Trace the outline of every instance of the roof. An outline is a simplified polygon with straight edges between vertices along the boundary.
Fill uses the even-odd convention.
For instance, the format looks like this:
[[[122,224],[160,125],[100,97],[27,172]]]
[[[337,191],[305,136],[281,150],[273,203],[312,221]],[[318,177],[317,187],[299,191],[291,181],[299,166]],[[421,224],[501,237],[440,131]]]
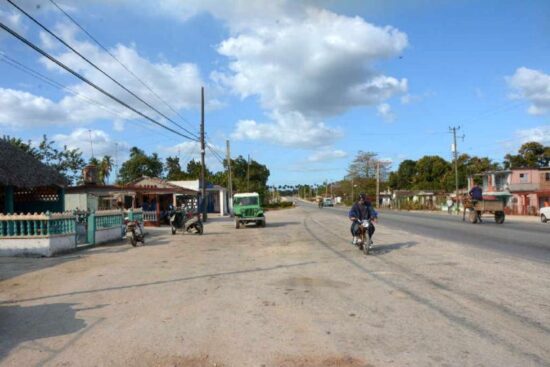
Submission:
[[[259,194],[255,192],[251,193],[240,193],[233,195],[234,198],[239,197],[246,197],[255,196],[259,196]]]
[[[31,188],[43,186],[66,186],[67,180],[56,170],[44,164],[31,155],[5,141],[0,138],[0,185],[27,188]]]
[[[199,191],[191,187],[187,187],[175,184],[176,181],[169,181],[162,179],[153,177],[144,176],[126,185],[127,188],[131,188],[139,191],[150,190],[148,191],[154,190],[160,192],[168,192],[172,191],[177,192],[190,193],[188,192],[196,193]]]
[[[172,181],[168,181],[170,184],[178,186],[187,189],[197,191],[199,191],[199,180],[176,180]]]

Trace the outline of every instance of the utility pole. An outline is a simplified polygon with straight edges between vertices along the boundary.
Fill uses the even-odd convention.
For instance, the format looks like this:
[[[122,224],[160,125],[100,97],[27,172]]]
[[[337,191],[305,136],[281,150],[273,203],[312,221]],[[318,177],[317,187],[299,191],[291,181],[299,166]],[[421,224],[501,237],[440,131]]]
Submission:
[[[228,206],[229,210],[232,210],[232,199],[233,195],[232,182],[231,158],[230,147],[230,141],[226,139],[226,155],[228,174],[228,187],[229,201]]]
[[[249,188],[250,174],[250,154],[248,154],[247,167],[247,192],[249,192]]]
[[[459,197],[458,190],[459,192],[458,179],[458,157],[457,140],[457,136],[456,134],[457,130],[460,130],[460,126],[458,127],[449,127],[450,132],[452,132],[453,136],[453,141],[452,150],[454,158],[455,174],[455,192],[456,204],[455,209],[458,213],[459,207]],[[462,140],[464,137],[464,135],[462,135]]]
[[[380,195],[380,161],[377,161],[376,164],[376,208],[380,207],[379,206],[380,200],[379,201]]]
[[[355,199],[354,192],[354,181],[352,177],[351,182],[351,200],[353,203]]]
[[[202,213],[203,222],[207,222],[207,202],[206,193],[205,170],[205,147],[204,114],[204,87],[201,87],[201,122],[200,127],[201,161],[201,174],[200,178],[201,184],[201,188],[202,204],[200,209]]]

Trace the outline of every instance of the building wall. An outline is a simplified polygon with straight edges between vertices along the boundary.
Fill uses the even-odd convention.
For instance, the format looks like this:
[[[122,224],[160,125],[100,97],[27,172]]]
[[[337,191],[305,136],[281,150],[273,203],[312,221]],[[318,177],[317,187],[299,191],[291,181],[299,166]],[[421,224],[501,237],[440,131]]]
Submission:
[[[44,238],[38,238],[0,239],[0,256],[44,256],[48,257],[56,254],[74,249],[76,246],[76,239],[74,234],[58,236]]]
[[[70,211],[78,209],[81,210],[86,210],[88,207],[87,198],[87,194],[85,193],[67,193],[65,196],[65,211]]]

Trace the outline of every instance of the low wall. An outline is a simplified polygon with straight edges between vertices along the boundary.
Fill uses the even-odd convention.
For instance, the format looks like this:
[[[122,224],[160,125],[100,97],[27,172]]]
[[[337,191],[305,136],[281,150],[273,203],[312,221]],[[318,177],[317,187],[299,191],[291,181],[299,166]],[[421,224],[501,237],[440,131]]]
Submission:
[[[122,228],[123,227],[120,226],[116,227],[100,229],[97,229],[95,235],[95,244],[97,244],[109,242],[122,239]]]
[[[0,256],[44,256],[48,257],[59,253],[68,251],[76,248],[76,241],[74,233],[73,234],[48,237],[16,238],[0,239]]]

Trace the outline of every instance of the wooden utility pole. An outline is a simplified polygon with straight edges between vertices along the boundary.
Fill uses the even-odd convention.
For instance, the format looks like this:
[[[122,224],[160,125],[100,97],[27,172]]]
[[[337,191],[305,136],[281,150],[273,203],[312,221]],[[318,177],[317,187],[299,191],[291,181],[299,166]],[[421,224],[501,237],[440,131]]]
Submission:
[[[354,192],[354,181],[352,177],[351,182],[351,201],[353,202],[355,201]]]
[[[207,222],[207,201],[206,192],[205,169],[205,146],[204,111],[204,87],[201,87],[201,116],[200,133],[201,155],[201,173],[200,182],[201,188],[202,204],[200,209],[202,213],[203,222]]]
[[[251,191],[250,190],[249,188],[250,174],[250,155],[248,155],[247,166],[247,192]]]
[[[455,209],[458,213],[459,207],[459,197],[458,190],[459,192],[458,175],[458,156],[457,141],[457,137],[456,132],[460,129],[460,125],[459,127],[450,127],[449,129],[450,131],[453,135],[453,141],[452,150],[454,159],[455,177],[455,194],[456,202]],[[464,138],[464,135],[461,137]]]
[[[376,164],[376,205],[377,209],[379,206],[380,200],[380,161],[377,161]]]
[[[232,182],[232,177],[231,160],[230,145],[230,141],[226,139],[226,158],[227,162],[228,178],[228,182],[229,208],[231,211],[232,207],[232,199],[233,195]]]

